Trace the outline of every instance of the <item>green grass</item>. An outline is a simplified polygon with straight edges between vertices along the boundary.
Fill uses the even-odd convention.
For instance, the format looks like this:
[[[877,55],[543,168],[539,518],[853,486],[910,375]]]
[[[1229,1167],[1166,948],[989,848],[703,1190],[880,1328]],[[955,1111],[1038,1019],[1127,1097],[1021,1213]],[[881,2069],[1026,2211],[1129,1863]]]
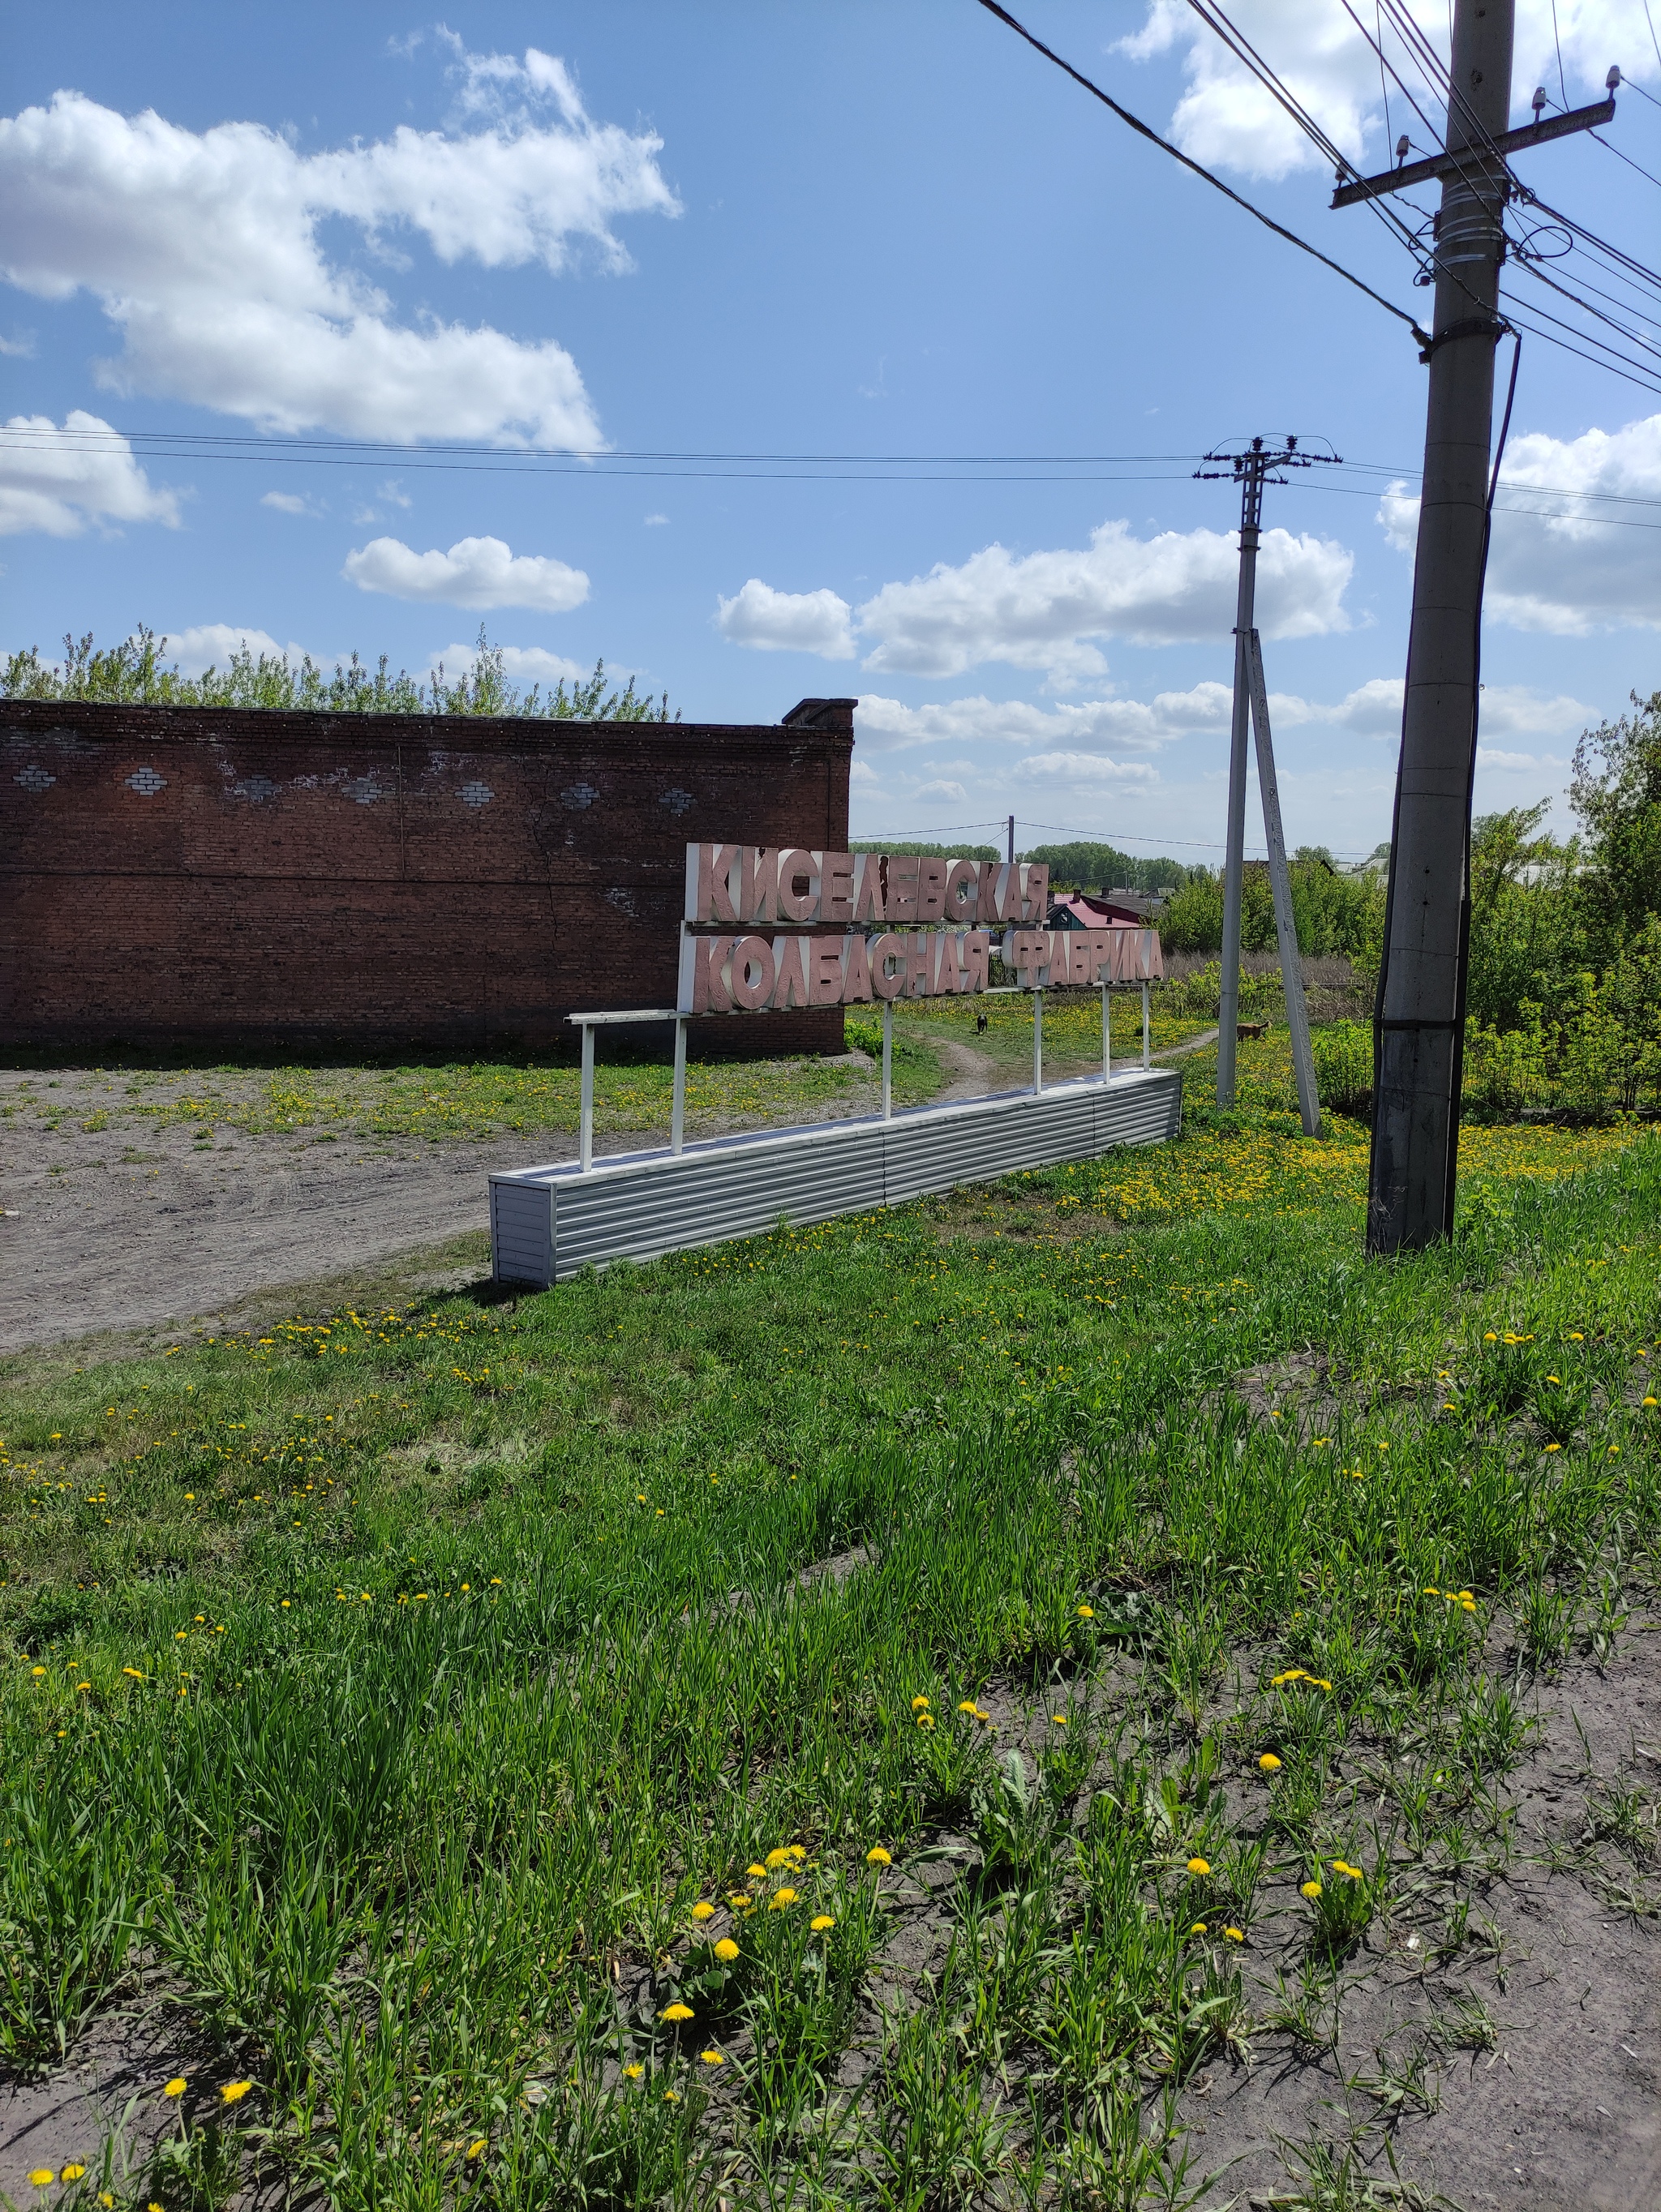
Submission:
[[[949,2204],[1178,2200],[1191,2148],[1171,2127],[1176,2087],[1262,2033],[1247,1968],[1272,1955],[1311,2038],[1334,1966],[1397,1914],[1451,1915],[1505,1826],[1482,1811],[1525,1744],[1515,1675],[1618,1631],[1617,1595],[1656,1568],[1661,1476],[1644,1376],[1655,1329],[1661,1149],[1651,1136],[1494,1132],[1454,1246],[1383,1267],[1360,1256],[1353,1128],[1304,1144],[1267,1045],[1261,1099],[1167,1147],[600,1276],[507,1304],[450,1297],[390,1312],[333,1311],[84,1369],[62,1353],[5,1363],[0,1560],[0,2059],[47,2065],[137,1993],[177,2021],[188,2087],[157,2157],[126,2180],[99,2166],[57,2195],[176,2207],[225,2202],[256,2169],[341,2207]]]
[[[113,1127],[131,1133],[180,1124],[254,1134],[319,1131],[369,1139],[476,1142],[506,1134],[576,1131],[581,1076],[576,1066],[551,1061],[479,1061],[399,1066],[310,1066],[105,1070],[55,1079],[38,1074],[13,1085],[0,1108],[0,1118],[97,1131]],[[687,1109],[691,1126],[799,1119],[829,1104],[855,1110],[868,1075],[842,1062],[808,1060],[691,1061],[688,1068]],[[667,1061],[602,1060],[595,1070],[596,1127],[603,1134],[668,1126],[673,1078]],[[925,1079],[938,1086],[938,1065],[929,1054]]]

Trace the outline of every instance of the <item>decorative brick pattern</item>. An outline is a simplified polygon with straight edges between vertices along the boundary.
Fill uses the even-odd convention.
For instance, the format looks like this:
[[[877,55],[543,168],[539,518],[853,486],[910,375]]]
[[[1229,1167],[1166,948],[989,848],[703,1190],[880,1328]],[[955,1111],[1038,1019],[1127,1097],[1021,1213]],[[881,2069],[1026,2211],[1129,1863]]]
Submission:
[[[804,702],[784,726],[558,724],[468,718],[375,717],[0,701],[0,1042],[80,1046],[113,1042],[466,1051],[569,1039],[568,1011],[674,1003],[687,835],[776,846],[845,847],[853,702]],[[841,1012],[833,1009],[695,1024],[695,1034],[759,1053],[840,1049]]]

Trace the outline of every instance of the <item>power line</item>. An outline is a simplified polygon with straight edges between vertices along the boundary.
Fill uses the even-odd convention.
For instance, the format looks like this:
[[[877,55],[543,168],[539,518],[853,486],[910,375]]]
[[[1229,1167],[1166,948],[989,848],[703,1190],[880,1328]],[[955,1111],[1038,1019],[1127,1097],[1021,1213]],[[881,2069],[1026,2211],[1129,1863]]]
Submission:
[[[1406,325],[1421,346],[1430,342],[1412,316],[1394,305],[1354,274],[1275,220],[1146,124],[1038,39],[995,0],[980,0],[980,4],[1111,111],[1116,117],[1269,229],[1330,270]]]

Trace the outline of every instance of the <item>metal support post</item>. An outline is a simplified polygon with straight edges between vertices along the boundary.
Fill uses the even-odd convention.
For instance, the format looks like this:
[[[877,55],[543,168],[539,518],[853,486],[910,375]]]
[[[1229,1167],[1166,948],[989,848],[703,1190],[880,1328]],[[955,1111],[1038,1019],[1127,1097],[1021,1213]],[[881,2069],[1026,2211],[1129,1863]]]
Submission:
[[[1507,129],[1512,63],[1514,0],[1457,0],[1453,21],[1446,154],[1434,258],[1436,274],[1425,453],[1385,927],[1375,1023],[1375,1086],[1367,1216],[1367,1249],[1376,1255],[1423,1247],[1451,1233],[1453,1225],[1469,929],[1469,849],[1477,713],[1481,611],[1488,522],[1490,445],[1496,344],[1506,326],[1496,310],[1509,177],[1490,143]]]
[[[1254,438],[1250,449],[1236,460],[1242,496],[1229,787],[1226,853],[1216,1097],[1220,1105],[1232,1106],[1235,1100],[1248,730],[1250,713],[1247,641],[1255,617],[1255,581],[1265,465],[1262,438]]]
[[[1145,1072],[1151,1068],[1151,1038],[1149,985],[1144,981],[1141,986],[1141,1026],[1142,1066]]]
[[[1262,799],[1283,986],[1301,1121],[1305,1136],[1319,1133],[1320,1115],[1279,799],[1259,635],[1254,628],[1249,634],[1250,693],[1259,788]]]
[[[592,1166],[593,1121],[594,1030],[592,1024],[585,1022],[581,1026],[581,1054],[579,1162],[581,1173],[587,1174]]]
[[[883,1009],[882,1037],[882,1117],[885,1121],[891,1118],[892,1085],[891,1080],[892,1050],[892,1001],[885,1000]]]
[[[1032,992],[1033,1016],[1033,1093],[1035,1097],[1041,1095],[1043,1085],[1043,994],[1041,988]]]
[[[1104,1083],[1110,1081],[1111,1077],[1110,993],[1106,983],[1101,986],[1102,1018],[1102,1067]]]
[[[675,1024],[673,1082],[671,1127],[671,1152],[677,1156],[683,1152],[686,1071],[686,1021],[678,1018]]]

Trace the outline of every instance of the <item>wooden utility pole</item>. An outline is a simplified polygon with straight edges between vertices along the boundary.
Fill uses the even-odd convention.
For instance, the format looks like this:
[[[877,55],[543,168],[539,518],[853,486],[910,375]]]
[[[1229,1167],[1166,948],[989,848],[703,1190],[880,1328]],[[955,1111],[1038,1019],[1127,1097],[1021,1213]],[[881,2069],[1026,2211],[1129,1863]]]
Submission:
[[[1396,171],[1339,185],[1333,204],[1340,207],[1439,177],[1443,189],[1432,255],[1435,284],[1424,466],[1384,947],[1375,1018],[1375,1082],[1367,1224],[1368,1249],[1378,1255],[1424,1247],[1452,1231],[1469,933],[1469,855],[1482,590],[1491,496],[1490,451],[1496,343],[1507,327],[1497,310],[1505,209],[1512,188],[1506,155],[1612,118],[1613,100],[1543,122],[1508,131],[1515,0],[1455,0],[1447,120],[1443,152],[1415,163],[1400,160]]]

